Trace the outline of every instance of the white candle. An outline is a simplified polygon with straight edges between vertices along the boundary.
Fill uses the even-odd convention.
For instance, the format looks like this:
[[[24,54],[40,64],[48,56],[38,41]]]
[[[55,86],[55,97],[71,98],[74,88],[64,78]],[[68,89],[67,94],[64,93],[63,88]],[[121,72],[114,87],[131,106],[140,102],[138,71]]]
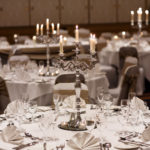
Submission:
[[[64,51],[63,50],[63,36],[61,34],[59,43],[60,45],[60,55],[63,55]]]
[[[90,34],[90,53],[93,53],[91,54],[95,53],[95,49],[96,41],[95,34]]]
[[[137,10],[138,18],[138,23],[141,23],[142,21],[142,8],[140,8]]]
[[[118,35],[114,35],[113,38],[114,40],[118,40],[119,39]]]
[[[149,25],[149,11],[147,10],[145,10],[146,17],[145,24],[148,25]]]
[[[134,11],[131,11],[131,26],[134,26]]]
[[[36,42],[36,36],[33,36],[32,39],[35,44]]]
[[[55,26],[54,28],[54,23],[51,23],[52,33],[53,34],[54,34],[54,30]]]
[[[95,53],[96,39],[95,34],[93,36],[93,48],[92,53]]]
[[[78,42],[79,42],[79,32],[78,25],[76,25],[75,36],[75,41]]]
[[[60,33],[60,25],[61,24],[57,23],[57,35],[61,34]]]
[[[36,27],[36,34],[38,37],[39,33],[39,24],[37,24]]]
[[[41,32],[41,37],[43,34],[43,25],[42,23],[40,28]]]
[[[126,32],[124,30],[122,33],[122,37],[124,40],[126,36]]]
[[[46,29],[48,32],[49,28],[49,19],[47,17],[46,22]]]
[[[63,39],[65,46],[67,43],[67,38],[65,36]]]
[[[18,38],[18,35],[16,34],[14,34],[14,39]]]
[[[92,49],[93,44],[93,40],[92,39],[93,35],[91,33],[90,36],[90,41],[89,39],[90,43],[90,52],[91,52],[93,48]]]

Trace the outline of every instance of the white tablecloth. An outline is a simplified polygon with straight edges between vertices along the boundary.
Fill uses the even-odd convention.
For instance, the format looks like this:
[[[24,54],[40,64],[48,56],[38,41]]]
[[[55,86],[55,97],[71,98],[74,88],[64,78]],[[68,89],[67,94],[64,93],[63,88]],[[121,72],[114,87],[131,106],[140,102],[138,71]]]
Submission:
[[[40,82],[35,80],[35,81],[28,82],[26,81],[18,81],[16,80],[6,81],[6,86],[7,84],[8,91],[10,98],[11,101],[18,99],[20,99],[23,97],[27,97],[32,100],[38,98],[39,100],[38,104],[41,105],[50,105],[52,101],[52,98],[53,88],[55,81],[56,77],[50,77],[48,82]],[[86,78],[86,82],[88,89],[89,93],[89,97],[93,99],[95,99],[97,94],[97,88],[99,87],[103,87],[106,92],[108,90],[109,84],[107,78],[104,74],[101,75],[97,77],[94,77]]]
[[[103,143],[104,142],[109,142],[113,145],[112,146],[110,150],[116,149],[115,147],[120,145],[118,144],[119,136],[120,131],[129,131],[142,133],[144,129],[144,125],[142,126],[138,125],[135,127],[131,126],[127,127],[126,125],[126,129],[124,129],[122,123],[121,124],[119,120],[120,115],[112,112],[110,116],[106,116],[108,117],[101,121],[106,124],[105,125],[102,129],[95,129],[91,131],[91,135],[92,134],[96,137],[103,137],[104,139]],[[56,136],[59,140],[59,142],[55,142],[49,141],[50,148],[56,148],[56,145],[59,145],[60,141],[65,143],[65,147],[64,150],[68,150],[67,145],[67,141],[73,138],[72,137],[72,136],[80,132],[73,131],[69,131],[63,130],[57,127],[65,118],[64,117],[66,116],[59,116],[55,127],[55,138]],[[30,133],[32,136],[41,138],[42,137],[45,135],[39,127],[39,121],[35,121],[37,122],[22,124],[19,127],[23,128],[25,132]],[[3,142],[1,138],[0,139],[0,149],[9,150],[13,150],[11,149],[17,146],[9,143]],[[82,117],[83,118],[86,116],[91,117],[89,116],[94,117],[91,115],[95,114],[95,110],[89,112],[89,111],[86,107],[87,113],[88,114],[83,114]],[[4,121],[0,123],[0,130],[3,130],[7,125],[7,121]],[[34,146],[28,147],[23,150],[34,150],[37,144]],[[26,143],[30,143],[31,142],[30,138],[24,138],[24,140]],[[38,114],[44,114],[49,113],[48,111],[46,112],[38,112]],[[48,135],[54,137],[54,132],[52,136],[52,132]],[[144,121],[150,122],[150,120],[148,119]],[[39,144],[39,146],[43,146],[43,144]],[[82,132],[84,131],[79,131]],[[85,131],[88,132],[90,131]]]

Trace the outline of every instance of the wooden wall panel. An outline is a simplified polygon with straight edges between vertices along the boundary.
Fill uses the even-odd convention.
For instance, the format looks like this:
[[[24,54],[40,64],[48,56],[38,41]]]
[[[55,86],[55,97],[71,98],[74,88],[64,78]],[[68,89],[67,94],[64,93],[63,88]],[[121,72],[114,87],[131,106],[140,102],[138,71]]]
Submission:
[[[29,24],[29,1],[27,0],[0,0],[0,26],[28,26]]]
[[[90,22],[93,23],[108,23],[112,22],[112,23],[116,22],[116,0],[90,0]]]
[[[62,9],[61,10],[61,18],[62,18],[61,22],[64,24],[87,24],[88,22],[88,0],[61,0]]]
[[[50,22],[54,22],[55,23],[59,22],[59,1],[57,0],[31,0],[31,25],[34,25],[38,23],[45,23],[46,18],[49,18],[50,20]]]
[[[118,0],[119,4],[118,9],[118,18],[119,16],[118,21],[121,22],[130,22],[130,11],[133,10],[135,11],[135,19],[137,19],[136,14],[137,9],[140,7],[144,8],[143,9],[143,13],[145,9],[145,1],[143,0]]]

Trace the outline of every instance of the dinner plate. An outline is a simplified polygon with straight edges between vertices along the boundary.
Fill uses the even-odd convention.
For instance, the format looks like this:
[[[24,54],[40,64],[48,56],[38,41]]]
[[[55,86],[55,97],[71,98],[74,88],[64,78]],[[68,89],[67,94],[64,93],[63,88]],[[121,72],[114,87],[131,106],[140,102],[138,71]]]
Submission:
[[[127,150],[134,150],[135,148],[135,150],[139,148],[139,146],[134,144],[127,144],[119,142],[115,145],[114,144],[114,148],[118,149]]]

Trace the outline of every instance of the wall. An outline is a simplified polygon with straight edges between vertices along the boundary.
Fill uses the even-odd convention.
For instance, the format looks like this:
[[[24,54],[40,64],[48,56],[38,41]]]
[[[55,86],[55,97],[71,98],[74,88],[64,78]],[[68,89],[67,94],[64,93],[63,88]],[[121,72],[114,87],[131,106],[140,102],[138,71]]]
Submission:
[[[134,10],[136,11],[138,7],[142,7],[144,11],[144,9],[149,8],[150,4],[150,0],[0,0],[0,27],[27,26],[32,26],[36,24],[37,23],[45,23],[45,18],[49,18],[51,22],[57,23],[58,22],[65,25],[76,24],[92,24],[115,23],[123,23],[130,22],[130,10]]]

